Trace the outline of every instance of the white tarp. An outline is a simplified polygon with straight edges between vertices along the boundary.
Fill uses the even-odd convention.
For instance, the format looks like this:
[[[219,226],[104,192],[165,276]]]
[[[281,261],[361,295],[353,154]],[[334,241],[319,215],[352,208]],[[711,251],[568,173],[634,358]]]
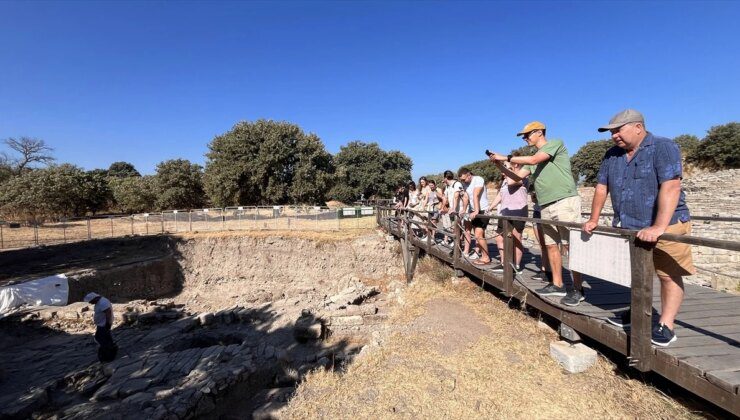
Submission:
[[[54,306],[62,306],[67,305],[68,300],[69,288],[67,277],[63,274],[52,276],[5,286],[0,288],[0,317],[13,310],[23,305],[39,306],[43,305]]]

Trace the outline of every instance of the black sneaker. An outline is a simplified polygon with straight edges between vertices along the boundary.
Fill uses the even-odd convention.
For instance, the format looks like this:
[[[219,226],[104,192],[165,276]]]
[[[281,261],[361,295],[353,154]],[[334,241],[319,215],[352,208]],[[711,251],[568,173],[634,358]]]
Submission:
[[[631,310],[626,310],[620,314],[613,317],[610,317],[606,319],[607,322],[615,326],[623,328],[631,326]]]
[[[493,267],[491,271],[498,273],[503,273],[504,271],[504,266],[501,264],[499,264],[494,267]]]
[[[651,340],[652,344],[663,347],[666,347],[677,340],[677,337],[673,331],[663,324],[659,323],[652,331],[652,336]]]
[[[535,291],[538,295],[545,296],[558,296],[562,297],[566,296],[566,291],[565,287],[558,287],[551,283],[543,288],[537,289]]]
[[[549,280],[546,274],[547,273],[543,271],[539,271],[539,272],[532,276],[533,281],[534,280],[543,281],[547,281]]]
[[[581,302],[585,300],[585,298],[583,290],[578,290],[572,289],[568,290],[566,296],[562,299],[561,299],[560,303],[567,306],[578,306]]]

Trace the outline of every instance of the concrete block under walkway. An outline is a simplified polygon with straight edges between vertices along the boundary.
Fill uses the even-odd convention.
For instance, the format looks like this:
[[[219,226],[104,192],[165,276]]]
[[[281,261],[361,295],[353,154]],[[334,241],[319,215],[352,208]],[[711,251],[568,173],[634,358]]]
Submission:
[[[550,356],[554,359],[567,371],[571,373],[579,373],[584,371],[595,364],[597,357],[597,352],[581,343],[572,344],[566,341],[555,341],[550,343]]]

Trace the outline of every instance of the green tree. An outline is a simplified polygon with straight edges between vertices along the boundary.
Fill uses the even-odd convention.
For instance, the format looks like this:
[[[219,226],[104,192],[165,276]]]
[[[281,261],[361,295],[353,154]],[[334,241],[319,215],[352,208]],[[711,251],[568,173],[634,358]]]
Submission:
[[[192,164],[189,160],[179,159],[162,161],[157,166],[156,175],[155,179],[157,196],[156,207],[160,209],[187,209],[203,207],[206,200],[202,179],[203,170],[201,166],[196,164]]]
[[[108,181],[108,171],[104,169],[94,169],[85,173],[83,179],[82,191],[85,209],[94,215],[103,210],[107,210],[111,205],[113,201],[113,194]]]
[[[678,136],[673,139],[675,143],[677,143],[684,157],[691,155],[696,149],[700,143],[700,139],[693,135],[684,134]]]
[[[693,150],[686,160],[699,166],[711,169],[723,169],[740,168],[740,127],[740,123],[736,122],[732,122],[727,124],[711,127],[708,131],[707,136],[701,141],[700,146]]]
[[[119,161],[111,164],[108,170],[108,176],[115,178],[136,177],[142,176],[135,168],[133,164],[127,162]]]
[[[115,178],[111,178],[110,184],[116,205],[119,211],[125,213],[140,213],[154,210],[156,206],[157,196],[156,182],[153,176],[130,176],[132,177]]]
[[[239,122],[228,132],[215,137],[209,145],[204,178],[204,187],[213,204],[220,206],[244,204],[280,204],[298,200],[323,201],[322,192],[327,190],[332,169],[331,161],[318,137],[313,134],[305,134],[297,125],[269,120],[259,120],[255,122]],[[294,187],[294,179],[298,173],[297,183]],[[301,186],[300,182],[311,182]]]
[[[336,173],[336,183],[329,195],[335,199],[346,202],[352,202],[364,195],[365,198],[376,197],[390,197],[394,192],[397,185],[408,181],[411,177],[412,162],[409,157],[398,151],[384,152],[376,142],[366,143],[359,141],[353,141],[341,147],[339,152],[335,155]]]
[[[47,218],[53,218],[73,216],[81,216],[86,213],[85,188],[85,172],[79,167],[69,164],[63,164],[41,169],[24,170],[22,174],[12,178],[5,183],[0,191],[0,208],[6,217],[37,221],[41,221]]]
[[[466,167],[474,174],[483,177],[486,182],[496,182],[497,184],[500,179],[501,175],[500,170],[488,159],[483,159],[485,160],[476,161],[460,167]]]
[[[597,178],[600,166],[606,151],[614,145],[611,139],[590,141],[583,145],[571,158],[571,167],[575,180],[581,180],[582,185],[589,186],[594,186],[597,182]]]
[[[297,140],[296,151],[296,161],[293,167],[293,176],[288,193],[290,199],[293,203],[312,204],[323,204],[327,193],[333,185],[334,177],[334,167],[333,156],[325,150],[324,146],[320,139],[314,134],[309,134]]]

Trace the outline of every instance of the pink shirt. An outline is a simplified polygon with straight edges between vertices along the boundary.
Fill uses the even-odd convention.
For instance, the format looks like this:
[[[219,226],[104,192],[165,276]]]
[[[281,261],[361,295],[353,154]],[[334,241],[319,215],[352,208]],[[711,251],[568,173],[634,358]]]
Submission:
[[[506,181],[503,182],[501,186],[501,209],[500,214],[503,215],[520,216],[527,217],[527,190],[528,180],[524,178],[522,185],[516,186],[508,186]]]

